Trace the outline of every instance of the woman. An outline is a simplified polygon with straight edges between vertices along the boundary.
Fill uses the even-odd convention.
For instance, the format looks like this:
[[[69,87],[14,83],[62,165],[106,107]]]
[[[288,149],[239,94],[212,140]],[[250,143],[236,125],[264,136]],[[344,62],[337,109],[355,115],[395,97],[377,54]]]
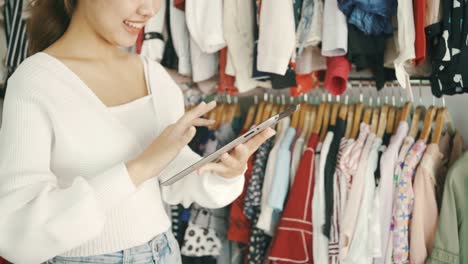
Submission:
[[[182,93],[160,64],[122,51],[121,47],[133,45],[141,28],[158,11],[161,0],[38,0],[33,3],[29,27],[31,56],[21,65],[10,79],[5,100],[0,142],[0,255],[15,263],[78,263],[154,263],[181,263],[178,245],[170,231],[170,221],[164,210],[162,199],[171,204],[182,203],[185,207],[194,202],[205,207],[222,207],[233,201],[241,192],[244,182],[243,175],[248,157],[266,140],[275,133],[269,129],[224,156],[220,163],[207,165],[197,172],[168,187],[160,188],[158,179],[167,178],[200,158],[187,147],[195,132],[195,126],[205,126],[213,123],[201,117],[215,107],[214,103],[202,104],[184,115]]]

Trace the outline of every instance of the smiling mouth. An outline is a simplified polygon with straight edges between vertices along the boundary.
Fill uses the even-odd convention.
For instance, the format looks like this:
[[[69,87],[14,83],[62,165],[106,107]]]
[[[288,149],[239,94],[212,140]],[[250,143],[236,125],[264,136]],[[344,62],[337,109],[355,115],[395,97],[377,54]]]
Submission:
[[[126,20],[122,22],[124,23],[124,24],[129,27],[136,30],[141,30],[145,25],[145,23],[139,22],[133,22]]]

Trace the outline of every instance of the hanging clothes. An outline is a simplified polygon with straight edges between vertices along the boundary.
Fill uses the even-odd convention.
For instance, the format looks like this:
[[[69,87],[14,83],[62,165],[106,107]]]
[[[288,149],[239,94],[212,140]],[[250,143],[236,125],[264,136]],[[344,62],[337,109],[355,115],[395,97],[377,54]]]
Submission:
[[[362,197],[364,193],[365,183],[365,179],[364,174],[367,167],[367,161],[375,135],[371,137],[370,128],[367,124],[362,123],[359,137],[365,138],[364,146],[363,144],[361,154],[353,159],[357,166],[356,172],[352,176],[352,180],[351,189],[349,190],[345,213],[343,217],[343,221],[340,240],[340,261],[352,261],[360,257],[361,252],[354,250],[353,244],[357,239],[361,239],[361,233],[362,225],[359,230],[357,227],[359,216],[364,212],[360,210],[361,206]]]
[[[256,154],[252,175],[249,184],[246,196],[244,212],[250,219],[254,225],[257,223],[260,213],[261,203],[261,192],[265,171],[266,162],[270,151],[273,145],[273,138],[271,138],[261,145]],[[271,237],[266,234],[260,229],[254,226],[249,241],[247,263],[251,264],[262,263],[266,256],[266,252],[271,239]]]
[[[426,143],[422,140],[418,140],[409,152],[405,160],[401,175],[398,177],[397,197],[395,201],[395,209],[393,217],[394,221],[393,226],[393,260],[397,263],[406,263],[409,259],[409,223],[411,219],[414,203],[413,180],[416,168],[418,165],[423,155],[426,148]]]
[[[427,52],[426,45],[425,25],[426,15],[426,9],[427,7],[426,0],[413,0],[414,23],[415,35],[415,65],[421,65],[424,61],[426,57],[426,50]]]
[[[23,0],[5,0],[5,4],[3,13],[5,30],[7,45],[6,64],[8,73],[7,74],[7,78],[12,75],[21,62],[27,57],[28,51],[28,46],[26,22],[23,18]]]
[[[166,42],[166,38],[163,34],[165,28],[167,1],[161,1],[161,6],[159,12],[148,21],[144,29],[144,40],[141,49],[141,54],[151,59],[159,62],[162,60],[164,52]]]
[[[313,193],[310,191],[314,189],[314,181],[315,173],[314,162],[315,150],[317,146],[319,138],[318,134],[313,133],[307,143],[307,147],[300,161],[299,168],[286,205],[276,234],[272,243],[272,250],[269,256],[270,260],[276,263],[312,263],[313,259],[312,244],[312,217],[310,207]]]
[[[190,52],[190,38],[185,17],[185,12],[177,8],[177,4],[178,0],[171,0],[169,12],[170,12],[170,23],[169,27],[171,32],[171,36],[173,40],[172,43],[178,58],[178,70],[179,74],[186,76],[190,76],[192,73],[192,68]],[[185,7],[185,2],[183,2],[183,6]]]
[[[325,220],[324,225],[320,228],[322,228],[322,233],[330,239],[331,220],[333,211],[334,197],[334,175],[336,170],[337,160],[337,156],[339,151],[340,143],[345,133],[346,127],[346,120],[337,117],[336,126],[332,128],[333,130],[333,137],[326,160],[324,173],[325,201],[325,206],[324,210]]]
[[[442,159],[442,155],[437,144],[429,144],[416,172],[414,179],[413,189],[414,195],[414,206],[410,226],[410,233],[409,237],[410,245],[410,262],[416,264],[425,263],[427,257],[431,255],[438,218],[438,211],[435,192],[435,186],[436,180],[435,175],[441,165]]]
[[[269,1],[262,1],[259,31],[257,67],[261,71],[273,73],[280,75],[284,75],[288,67],[292,55],[293,55],[296,45],[295,26],[293,6],[293,1],[275,0],[271,0]]]
[[[340,227],[341,220],[343,216],[346,199],[347,184],[348,180],[345,174],[346,167],[344,166],[345,160],[349,158],[350,150],[352,148],[354,141],[346,138],[342,138],[341,140],[337,158],[338,163],[335,172],[333,179],[333,211],[331,217],[331,223],[330,236],[328,248],[329,256],[329,263],[332,264],[340,263],[339,258],[339,249]]]
[[[379,0],[370,2],[362,0],[338,0],[339,7],[348,18],[348,22],[356,27],[367,35],[391,34],[393,30],[391,18],[395,14],[396,8],[396,0],[388,1]]]
[[[443,155],[441,165],[438,170],[436,176],[436,187],[435,185],[436,193],[436,198],[439,211],[440,212],[441,205],[442,201],[443,191],[447,175],[449,170],[460,157],[462,156],[464,147],[465,146],[463,138],[459,131],[455,131],[454,135],[451,137],[448,135],[443,136],[439,142],[439,146],[440,150]]]
[[[233,68],[235,75],[235,84],[240,92],[245,92],[257,87],[257,83],[251,76],[253,68],[254,31],[253,33],[254,13],[252,2],[241,0],[234,0],[232,1],[224,1],[223,24],[224,37],[228,47],[228,53],[229,57],[232,62]]]
[[[313,234],[313,253],[314,263],[328,263],[328,237],[321,232],[321,228],[325,222],[325,217],[324,213],[325,209],[325,178],[325,167],[326,161],[328,154],[333,138],[333,132],[329,131],[326,136],[322,145],[318,149],[320,153],[318,158],[316,158],[316,180],[314,188],[313,202],[312,203],[313,225],[316,231]]]
[[[433,49],[433,63],[431,79],[432,93],[437,97],[444,95],[450,95],[464,93],[468,92],[468,86],[463,85],[468,79],[465,62],[468,61],[468,30],[468,17],[465,15],[468,8],[468,4],[463,1],[457,0],[450,0],[448,1],[441,1],[443,14],[441,23],[433,26],[429,31],[431,35],[438,35],[438,40],[436,45]]]
[[[387,258],[387,248],[389,243],[392,218],[393,203],[395,196],[394,172],[396,168],[398,160],[398,153],[403,142],[408,133],[409,127],[407,122],[400,122],[396,132],[386,150],[382,155],[380,159],[380,164],[381,178],[379,183],[380,187],[380,198],[381,214],[380,219],[381,231],[381,248],[382,256],[375,259],[375,264],[383,264]]]
[[[290,185],[290,167],[291,155],[290,148],[294,138],[296,134],[296,130],[290,126],[287,131],[284,139],[278,151],[278,162],[276,163],[271,190],[268,201],[268,205],[279,212],[283,211],[284,204],[286,200]]]
[[[273,207],[268,204],[269,196],[272,195],[272,187],[273,181],[275,174],[276,164],[283,161],[278,159],[278,154],[281,145],[286,136],[286,132],[287,132],[291,121],[289,117],[287,117],[280,122],[281,129],[281,133],[277,135],[276,141],[272,149],[269,154],[268,158],[268,162],[266,166],[264,182],[262,189],[261,212],[259,218],[257,222],[257,228],[261,229],[267,234],[273,237],[274,233],[276,230],[279,220],[278,211],[274,211]]]
[[[449,172],[444,189],[443,201],[434,243],[434,249],[427,263],[465,263],[468,259],[468,243],[464,238],[468,237],[468,229],[466,223],[462,220],[466,218],[466,212],[468,212],[468,206],[466,196],[467,191],[466,178],[466,172],[468,169],[468,154],[464,154],[454,165]]]
[[[165,0],[166,8],[164,17],[165,21],[167,35],[167,39],[162,58],[161,63],[165,68],[170,69],[178,70],[179,60],[175,47],[171,25],[171,18],[174,14],[172,10],[177,11],[171,4],[171,0]]]

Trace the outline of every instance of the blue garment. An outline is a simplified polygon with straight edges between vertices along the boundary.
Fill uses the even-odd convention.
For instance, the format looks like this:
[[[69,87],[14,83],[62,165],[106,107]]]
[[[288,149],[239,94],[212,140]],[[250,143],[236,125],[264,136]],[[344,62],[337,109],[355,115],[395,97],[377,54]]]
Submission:
[[[313,14],[314,5],[314,1],[312,0],[304,0],[302,4],[302,13],[298,26],[297,30],[298,46],[299,47],[298,56],[302,55],[303,50],[305,47],[311,28]]]
[[[348,19],[348,23],[356,26],[360,30],[366,34],[370,35],[391,34],[393,33],[392,16],[396,14],[397,0],[338,0],[338,4],[341,11],[345,14]]]
[[[82,263],[95,263],[118,264],[168,264],[166,263],[176,264],[181,263],[181,256],[179,246],[172,233],[168,231],[157,236],[153,239],[145,244],[113,253],[93,256],[79,257],[66,257],[58,256],[46,262],[48,264],[59,264]]]
[[[296,134],[296,130],[290,126],[287,131],[283,141],[281,144],[277,154],[277,161],[275,165],[275,171],[272,184],[271,193],[269,196],[268,202],[269,206],[282,212],[290,184],[290,171],[291,155],[290,148]]]

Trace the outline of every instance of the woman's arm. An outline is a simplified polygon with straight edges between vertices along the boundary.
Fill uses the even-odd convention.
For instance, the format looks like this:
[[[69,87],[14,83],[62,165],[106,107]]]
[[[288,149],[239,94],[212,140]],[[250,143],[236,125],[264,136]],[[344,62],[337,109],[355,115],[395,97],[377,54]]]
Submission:
[[[170,204],[181,204],[187,208],[194,202],[203,207],[212,208],[218,208],[226,206],[236,199],[241,194],[244,183],[244,176],[243,174],[230,178],[225,178],[210,172],[205,172],[200,175],[195,171],[182,179],[169,186],[161,187],[164,200]],[[174,175],[187,166],[196,162],[202,158],[187,146],[181,152],[177,158],[165,169],[161,175],[164,178]]]
[[[58,186],[57,176],[51,171],[51,150],[54,143],[54,132],[50,116],[47,112],[43,103],[38,99],[37,90],[28,89],[17,79],[11,78],[4,103],[3,122],[0,132],[0,205],[2,217],[0,217],[0,254],[8,260],[15,263],[39,263],[73,248],[99,235],[105,222],[106,212],[119,205],[121,201],[134,192],[136,188],[129,175],[126,165],[122,162],[103,170],[91,178],[77,177],[71,186],[63,189]]]

